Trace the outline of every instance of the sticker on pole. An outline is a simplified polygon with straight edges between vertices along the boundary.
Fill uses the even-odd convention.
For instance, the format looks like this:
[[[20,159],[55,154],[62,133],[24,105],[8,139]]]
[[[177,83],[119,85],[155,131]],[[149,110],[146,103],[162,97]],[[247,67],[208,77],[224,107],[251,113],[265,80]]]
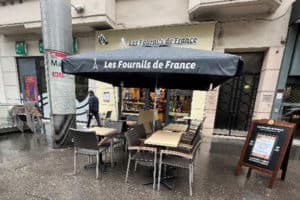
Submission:
[[[50,88],[50,100],[53,114],[76,114],[75,89],[75,79],[73,75],[69,75],[65,74],[61,71],[61,60],[67,56],[67,54],[54,51],[50,51],[52,52],[47,52],[48,72],[48,88]]]

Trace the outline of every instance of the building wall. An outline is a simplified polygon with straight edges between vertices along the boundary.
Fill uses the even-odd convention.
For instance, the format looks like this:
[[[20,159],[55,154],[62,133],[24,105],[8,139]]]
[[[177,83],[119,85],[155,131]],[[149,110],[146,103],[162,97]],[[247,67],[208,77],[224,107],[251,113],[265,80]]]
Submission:
[[[152,1],[146,0],[116,0],[116,20],[118,25],[122,28],[131,28],[144,27],[164,25],[177,24],[184,24],[189,23],[188,6],[188,0],[150,0]]]
[[[263,18],[255,19],[256,18],[225,19],[217,23],[214,42],[214,50],[222,52],[244,52],[261,51],[265,52],[265,56],[262,68],[261,73],[253,116],[254,119],[260,119],[269,118],[270,116],[272,104],[274,97],[278,75],[283,54],[287,35],[288,25],[290,14],[290,6],[293,1],[289,0],[283,2],[276,12]],[[218,88],[213,91],[209,92],[209,102],[206,102],[205,111],[207,118],[204,124],[204,133],[210,136],[213,132],[214,124],[216,113],[218,94]]]
[[[21,103],[19,83],[18,76],[16,58],[21,57],[44,56],[39,51],[38,47],[39,41],[43,36],[39,34],[23,34],[21,35],[0,35],[0,103],[18,104]],[[89,32],[87,33],[78,33],[73,35],[76,37],[78,42],[78,53],[94,51],[94,44],[95,32]],[[15,41],[24,41],[27,45],[27,55],[17,55],[15,52]],[[49,109],[46,104],[44,108],[45,116],[48,117]],[[87,97],[84,102],[77,102],[77,106],[81,105],[87,102]],[[80,116],[79,120],[85,121],[87,116]],[[78,113],[83,112],[88,108],[82,108],[81,110],[77,110]]]
[[[263,63],[253,118],[269,118],[277,80],[277,79],[284,50],[291,4],[294,0],[285,0],[277,10],[273,13],[260,16],[248,16],[237,18],[225,17],[219,20],[216,25],[215,36],[213,43],[213,50],[224,52],[232,52],[265,51],[265,58]],[[73,17],[79,19],[83,22],[90,23],[85,17],[92,16],[103,13],[116,22],[118,29],[151,27],[156,26],[163,26],[175,24],[188,24],[192,22],[189,19],[188,6],[196,1],[176,0],[154,0],[150,1],[146,0],[106,0],[100,1],[92,0],[88,2],[81,0],[72,0],[73,5],[84,4],[86,10],[82,19],[74,10],[72,11]],[[37,0],[28,0],[21,4],[15,3],[14,5],[0,6],[0,40],[0,102],[8,103],[9,102],[14,103],[19,102],[20,97],[19,92],[15,54],[15,41],[20,40],[25,40],[28,45],[28,54],[25,56],[43,56],[38,51],[38,42],[41,38],[41,30],[36,30],[34,34],[26,34],[7,27],[5,25],[21,26],[25,23],[33,22],[39,20],[40,13],[39,8],[39,4]],[[205,104],[204,109],[207,118],[204,125],[204,130],[205,134],[212,135],[218,95],[218,87],[214,90],[209,92],[207,97],[203,96],[200,98],[208,100],[204,103],[203,101],[198,104],[194,103],[194,108]],[[86,31],[92,31],[83,26],[80,30],[86,33],[76,33],[78,40],[79,53],[89,51],[95,51],[95,34]],[[89,87],[94,90],[100,87],[95,81],[89,81]],[[93,26],[101,26],[101,23],[96,22]],[[202,22],[200,17],[197,21]],[[4,29],[5,35],[1,34]]]

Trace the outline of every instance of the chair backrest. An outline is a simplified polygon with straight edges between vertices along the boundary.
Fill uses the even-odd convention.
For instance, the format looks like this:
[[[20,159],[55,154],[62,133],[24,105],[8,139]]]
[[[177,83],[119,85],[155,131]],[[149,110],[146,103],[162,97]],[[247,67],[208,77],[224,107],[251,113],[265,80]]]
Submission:
[[[194,145],[193,146],[192,151],[193,161],[195,157],[195,156],[197,152],[197,150],[199,150],[201,142],[201,140],[200,140]]]
[[[153,120],[157,119],[158,114],[157,110],[141,110],[139,113],[138,120],[138,124],[144,123],[143,124],[147,134],[152,133],[153,131],[149,125],[150,122],[153,122]]]
[[[112,111],[107,111],[106,114],[105,119],[110,119],[111,117]]]
[[[204,117],[200,124],[199,124],[197,128],[194,136],[192,140],[192,145],[196,145],[198,142],[199,141],[201,140],[201,133],[203,126],[204,120],[205,122],[206,117]]]
[[[136,130],[137,129],[133,129],[129,130],[129,131],[125,133],[125,135],[127,142],[128,146],[139,146],[141,143],[139,136]]]
[[[162,123],[162,121],[160,120],[155,120],[154,124],[155,123],[154,131],[161,130],[163,128]],[[152,131],[153,129],[153,121],[151,121],[150,123],[149,121],[149,126],[151,129]]]
[[[160,120],[156,120],[155,123],[155,129],[157,130],[161,130],[163,128],[162,121]]]
[[[108,128],[113,128],[118,130],[118,133],[121,133],[123,129],[123,122],[121,121],[106,121],[104,126]]]
[[[74,141],[74,146],[78,148],[89,149],[94,150],[98,150],[98,144],[97,146],[98,141],[97,140],[96,133],[93,131],[86,131],[70,128],[70,132],[72,137]]]
[[[133,128],[136,132],[138,134],[139,138],[145,139],[147,136],[145,129],[143,124],[138,124],[133,127]]]

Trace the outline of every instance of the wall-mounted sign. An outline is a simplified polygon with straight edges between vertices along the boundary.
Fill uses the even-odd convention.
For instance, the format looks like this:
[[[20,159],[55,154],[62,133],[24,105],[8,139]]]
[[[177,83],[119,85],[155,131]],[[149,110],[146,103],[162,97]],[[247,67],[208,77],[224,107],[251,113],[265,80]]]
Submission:
[[[102,34],[101,33],[98,37],[98,43],[103,46],[104,46],[109,43],[106,41],[106,37]]]
[[[27,54],[27,47],[25,41],[17,41],[15,45],[15,50],[16,54],[21,55],[23,55]]]
[[[194,45],[197,43],[198,39],[198,37],[173,37],[175,38],[169,37],[169,38],[151,39],[130,40],[129,41],[129,46],[162,46],[167,45],[165,46],[180,45]]]
[[[72,49],[74,54],[78,52],[78,39],[77,38],[73,38],[72,45]]]
[[[282,174],[281,179],[284,181],[287,168],[289,157],[290,150],[292,143],[293,136],[295,128],[295,124],[283,121],[265,120],[253,120],[247,136],[247,139],[242,150],[239,162],[236,169],[236,175],[240,174],[241,167],[244,166],[249,167],[249,169],[247,177],[249,178],[251,174],[251,170],[254,169],[272,176],[269,182],[268,188],[272,188],[279,169],[282,169]]]
[[[110,93],[108,92],[103,92],[103,101],[106,102],[110,102]]]
[[[39,46],[39,51],[40,53],[44,53],[44,47],[43,40],[39,40],[39,44],[38,48]]]

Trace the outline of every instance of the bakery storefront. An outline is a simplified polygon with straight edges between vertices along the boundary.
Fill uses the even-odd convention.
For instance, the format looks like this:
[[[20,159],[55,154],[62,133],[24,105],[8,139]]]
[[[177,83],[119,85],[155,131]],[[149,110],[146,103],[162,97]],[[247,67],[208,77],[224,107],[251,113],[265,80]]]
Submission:
[[[158,112],[158,118],[167,123],[178,118],[189,117],[200,120],[203,116],[203,112],[206,94],[206,91],[178,90],[179,89],[158,88],[157,90],[146,88],[115,88],[108,84],[101,82],[96,82],[96,94],[99,98],[100,102],[100,112],[103,113],[110,110],[112,111],[112,118],[116,119],[119,114],[127,116],[137,116],[140,110],[147,109],[153,109],[155,105],[155,97],[156,99],[156,108]],[[208,50],[212,50],[214,35],[215,23],[202,23],[201,24],[153,27],[136,29],[116,30],[109,30],[96,32],[95,45],[96,51],[110,50],[124,48],[132,48],[142,46],[172,46]]]

